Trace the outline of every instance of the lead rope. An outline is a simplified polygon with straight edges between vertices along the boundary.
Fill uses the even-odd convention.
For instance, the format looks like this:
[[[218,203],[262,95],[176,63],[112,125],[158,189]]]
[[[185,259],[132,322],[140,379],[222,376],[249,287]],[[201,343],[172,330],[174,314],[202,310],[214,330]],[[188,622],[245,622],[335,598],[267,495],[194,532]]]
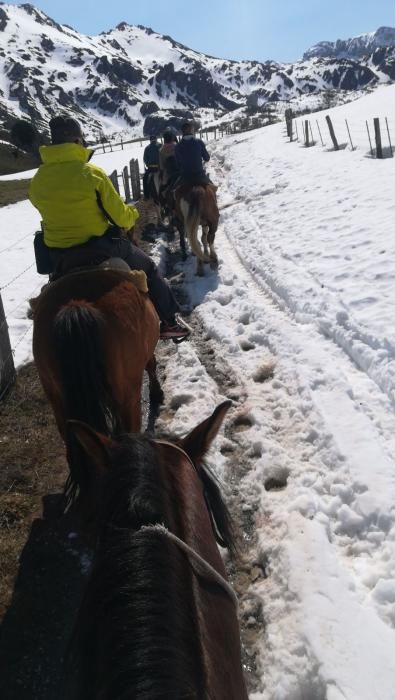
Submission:
[[[199,574],[203,575],[208,573],[225,591],[229,595],[237,610],[238,604],[237,597],[231,585],[226,581],[224,577],[215,570],[213,566],[202,557],[193,549],[173,533],[168,530],[164,525],[160,524],[154,525],[143,525],[140,529],[140,531],[151,531],[161,534],[174,543],[191,558],[201,566],[196,569]]]

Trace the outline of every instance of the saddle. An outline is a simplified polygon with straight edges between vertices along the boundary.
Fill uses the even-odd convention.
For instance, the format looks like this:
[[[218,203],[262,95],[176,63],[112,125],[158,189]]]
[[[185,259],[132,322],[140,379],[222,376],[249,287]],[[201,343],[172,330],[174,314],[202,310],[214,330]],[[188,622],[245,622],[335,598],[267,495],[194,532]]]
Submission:
[[[142,270],[131,270],[126,262],[120,258],[110,258],[97,265],[82,266],[71,269],[58,276],[51,275],[49,282],[42,287],[39,296],[29,299],[29,308],[27,314],[28,318],[33,319],[36,310],[43,296],[47,293],[49,289],[53,289],[60,280],[67,276],[72,277],[81,273],[91,274],[100,270],[118,272],[120,277],[130,282],[141,292],[148,293],[147,274]]]

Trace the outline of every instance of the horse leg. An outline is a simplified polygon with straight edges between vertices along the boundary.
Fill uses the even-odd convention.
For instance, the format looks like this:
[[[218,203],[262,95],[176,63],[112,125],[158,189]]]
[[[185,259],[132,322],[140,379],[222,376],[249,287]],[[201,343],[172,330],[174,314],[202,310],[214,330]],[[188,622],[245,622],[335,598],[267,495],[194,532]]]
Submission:
[[[209,256],[208,244],[207,243],[208,238],[209,226],[207,225],[202,225],[202,241],[204,253],[205,257],[208,258]],[[211,247],[210,250],[211,252]]]
[[[185,225],[186,234],[192,251],[199,260],[206,261],[204,253],[199,240],[198,239],[198,231],[200,223],[200,203],[197,208],[192,208],[188,201],[181,199],[180,202],[180,207]]]
[[[149,393],[150,403],[153,407],[157,407],[163,403],[164,399],[164,394],[157,376],[157,364],[156,359],[154,354],[148,362],[145,368],[148,374],[149,382]]]
[[[207,237],[210,253],[209,258],[210,256],[210,265],[213,269],[214,268],[218,266],[218,258],[216,252],[214,248],[215,233],[215,229],[213,226],[209,226],[208,237]]]
[[[199,276],[204,276],[204,267],[203,262],[202,260],[198,258],[197,260],[197,264],[196,275]]]
[[[156,204],[155,202],[156,219],[157,223],[156,224],[157,228],[161,227],[161,226],[163,223],[161,206],[158,201]]]
[[[179,232],[180,244],[183,262],[187,259],[186,245],[185,236],[185,231],[183,222],[178,217],[177,222],[177,227]]]

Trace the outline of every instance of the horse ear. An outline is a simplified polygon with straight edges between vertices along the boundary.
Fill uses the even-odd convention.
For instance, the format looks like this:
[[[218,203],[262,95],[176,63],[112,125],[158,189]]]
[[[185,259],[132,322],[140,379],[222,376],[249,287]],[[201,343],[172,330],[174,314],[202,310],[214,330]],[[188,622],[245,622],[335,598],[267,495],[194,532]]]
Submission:
[[[200,462],[209,449],[217,434],[221,426],[227,412],[233,403],[230,399],[220,404],[215,410],[211,416],[201,423],[188,434],[182,441],[181,445],[184,450],[191,458],[195,462]]]
[[[94,431],[91,427],[84,423],[76,420],[69,420],[67,423],[67,431],[79,444],[88,458],[88,464],[93,464],[97,473],[102,474],[106,472],[108,468],[108,458],[107,447],[111,444],[111,440],[107,437]]]

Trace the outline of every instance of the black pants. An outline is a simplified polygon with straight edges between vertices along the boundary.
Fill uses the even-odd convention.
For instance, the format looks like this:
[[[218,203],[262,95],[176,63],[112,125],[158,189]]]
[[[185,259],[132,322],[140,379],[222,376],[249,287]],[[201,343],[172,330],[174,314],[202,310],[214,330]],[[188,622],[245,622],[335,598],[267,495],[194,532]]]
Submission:
[[[161,275],[157,267],[150,257],[128,240],[120,236],[112,226],[103,236],[91,238],[87,243],[73,247],[73,250],[90,250],[93,255],[103,253],[105,257],[117,257],[125,260],[132,270],[142,270],[146,273],[149,295],[161,321],[171,321],[180,308],[167,281]],[[55,267],[57,266],[70,248],[66,249],[50,249],[51,258]]]
[[[143,191],[145,199],[149,199],[151,198],[151,194],[149,184],[149,177],[154,174],[159,172],[159,167],[155,167],[151,168],[149,166],[148,169],[144,171],[143,178]]]

